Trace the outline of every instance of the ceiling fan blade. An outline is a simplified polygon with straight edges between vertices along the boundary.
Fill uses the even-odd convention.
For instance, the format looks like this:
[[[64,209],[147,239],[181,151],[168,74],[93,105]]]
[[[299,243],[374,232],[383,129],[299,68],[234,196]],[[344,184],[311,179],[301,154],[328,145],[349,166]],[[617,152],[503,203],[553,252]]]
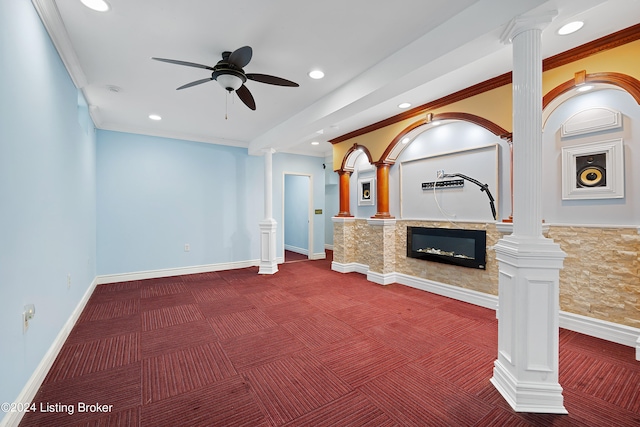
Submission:
[[[282,78],[264,74],[248,73],[246,75],[247,79],[263,83],[274,85],[292,87],[299,87],[299,84]]]
[[[252,110],[256,110],[256,106],[255,101],[253,97],[248,88],[244,85],[242,85],[238,90],[237,88],[236,92],[241,101],[248,107]]]
[[[187,88],[204,83],[208,82],[212,80],[214,80],[210,77],[208,78],[202,79],[188,83],[184,85],[177,88],[176,90],[179,90]]]
[[[159,61],[170,63],[174,64],[187,66],[201,68],[214,71],[214,68],[206,65],[189,62],[177,60],[161,58],[152,57],[152,59]]]
[[[228,59],[229,63],[239,68],[244,68],[250,61],[252,57],[252,48],[249,46],[245,46],[238,49],[231,53]]]

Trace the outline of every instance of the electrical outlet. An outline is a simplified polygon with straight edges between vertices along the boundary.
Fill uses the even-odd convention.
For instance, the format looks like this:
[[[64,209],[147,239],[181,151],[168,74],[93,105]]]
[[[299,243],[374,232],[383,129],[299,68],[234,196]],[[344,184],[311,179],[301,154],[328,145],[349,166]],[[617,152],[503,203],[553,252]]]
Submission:
[[[29,325],[29,320],[30,320],[34,317],[35,313],[35,308],[34,304],[29,304],[24,306],[24,310],[22,314],[23,332],[24,333],[26,333],[28,329]]]
[[[184,245],[184,250],[185,252],[189,252],[190,250],[190,243],[189,245],[188,243]]]

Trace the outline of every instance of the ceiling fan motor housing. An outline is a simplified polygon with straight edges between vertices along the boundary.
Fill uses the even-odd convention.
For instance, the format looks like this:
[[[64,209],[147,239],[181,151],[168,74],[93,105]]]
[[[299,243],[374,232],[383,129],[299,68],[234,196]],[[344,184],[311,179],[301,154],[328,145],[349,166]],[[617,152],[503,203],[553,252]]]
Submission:
[[[216,80],[223,88],[230,92],[238,89],[245,83],[247,79],[243,71],[230,68],[228,63],[224,64],[218,63],[215,68],[212,74],[212,79]]]

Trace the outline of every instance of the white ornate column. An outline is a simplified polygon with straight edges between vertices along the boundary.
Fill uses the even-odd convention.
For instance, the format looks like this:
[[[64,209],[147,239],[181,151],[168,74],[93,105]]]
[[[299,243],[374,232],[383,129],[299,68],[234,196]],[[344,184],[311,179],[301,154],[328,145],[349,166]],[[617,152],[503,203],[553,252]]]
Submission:
[[[559,324],[559,272],[566,254],[551,240],[542,235],[541,199],[542,165],[542,73],[541,32],[555,17],[554,13],[517,18],[510,25],[503,36],[503,41],[513,42],[513,171],[514,193],[513,234],[506,236],[495,245],[496,257],[499,263],[499,289],[498,356],[491,381],[515,411],[524,412],[567,414],[563,401],[562,388],[558,382]]]
[[[270,148],[263,150],[264,154],[264,170],[265,174],[264,179],[264,219],[259,223],[260,229],[260,259],[259,274],[275,274],[278,270],[276,259],[276,237],[277,223],[273,217],[273,190],[272,154],[276,151]]]

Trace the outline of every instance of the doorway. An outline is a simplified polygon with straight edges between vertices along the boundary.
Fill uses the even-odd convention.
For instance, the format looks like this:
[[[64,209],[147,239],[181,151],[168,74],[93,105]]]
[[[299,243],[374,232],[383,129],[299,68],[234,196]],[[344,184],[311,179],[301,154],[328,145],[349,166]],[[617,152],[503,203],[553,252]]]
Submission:
[[[290,173],[284,173],[283,221],[284,243],[284,262],[288,262],[305,260],[313,257],[313,240],[311,231],[313,228],[311,211],[312,201],[311,176],[307,175]]]

